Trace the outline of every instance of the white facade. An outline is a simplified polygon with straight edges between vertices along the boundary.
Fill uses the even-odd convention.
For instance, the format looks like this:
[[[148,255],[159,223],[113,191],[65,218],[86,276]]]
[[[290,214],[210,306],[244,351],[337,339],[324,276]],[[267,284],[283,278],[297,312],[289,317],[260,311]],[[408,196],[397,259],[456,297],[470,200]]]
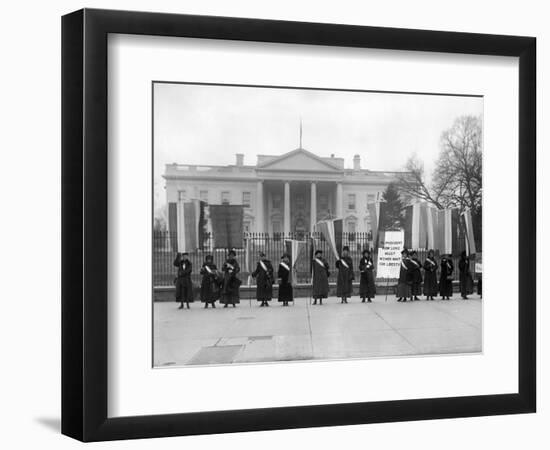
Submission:
[[[321,157],[301,148],[279,156],[258,155],[256,165],[245,165],[243,155],[237,154],[236,165],[222,166],[211,165],[205,166],[170,164],[166,165],[165,173],[167,201],[169,205],[177,203],[179,199],[189,200],[198,199],[214,204],[244,205],[244,231],[269,233],[313,231],[315,223],[326,218],[343,217],[345,232],[370,232],[370,219],[366,204],[376,201],[389,183],[396,180],[397,172],[384,172],[361,169],[359,155],[354,156],[354,169],[344,169],[344,158],[330,157]]]

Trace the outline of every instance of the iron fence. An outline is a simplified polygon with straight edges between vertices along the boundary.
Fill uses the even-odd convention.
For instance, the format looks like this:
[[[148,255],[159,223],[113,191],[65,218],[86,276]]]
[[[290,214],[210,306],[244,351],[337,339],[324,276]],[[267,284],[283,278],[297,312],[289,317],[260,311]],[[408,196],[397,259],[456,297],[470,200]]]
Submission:
[[[303,242],[300,253],[295,264],[296,283],[301,284],[309,284],[311,280],[311,260],[312,250],[321,249],[330,267],[330,273],[329,282],[335,283],[337,278],[336,259],[328,244],[320,233],[295,232],[287,234],[279,233],[270,235],[266,233],[244,233],[242,241],[233,247],[236,254],[236,258],[241,268],[240,278],[244,285],[255,286],[255,280],[249,275],[256,267],[259,251],[264,252],[276,269],[282,254],[286,252],[286,246],[285,241],[291,239]],[[173,264],[177,253],[176,233],[165,231],[155,231],[153,235],[152,264],[154,286],[172,286],[176,273],[176,269]],[[228,249],[222,248],[213,248],[213,241],[211,236],[206,236],[202,247],[189,251],[189,258],[193,266],[192,280],[199,285],[201,278],[199,271],[207,255],[212,255],[215,264],[220,269],[227,256]],[[342,244],[350,247],[350,256],[353,260],[356,282],[360,276],[358,265],[364,249],[372,249],[373,243],[371,233],[358,232],[354,233],[343,232],[342,237]],[[417,249],[418,259],[423,262],[427,256],[427,249]],[[458,259],[456,255],[453,259],[455,266],[454,277],[458,280]],[[377,252],[373,251],[372,256],[376,266]],[[475,261],[471,261],[471,271],[474,272]],[[439,251],[435,250],[436,259],[439,259]]]

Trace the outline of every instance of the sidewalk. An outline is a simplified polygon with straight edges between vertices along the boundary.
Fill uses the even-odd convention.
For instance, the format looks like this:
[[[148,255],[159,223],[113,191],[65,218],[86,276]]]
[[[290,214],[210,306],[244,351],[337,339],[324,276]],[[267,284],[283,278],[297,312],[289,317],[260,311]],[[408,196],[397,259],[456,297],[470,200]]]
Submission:
[[[481,352],[482,303],[478,296],[470,296],[470,300],[462,300],[457,293],[451,301],[421,301],[397,303],[394,296],[377,296],[372,303],[362,303],[356,296],[343,305],[334,297],[325,300],[322,305],[310,305],[308,298],[295,299],[295,306],[283,307],[275,301],[270,302],[270,307],[260,308],[256,301],[245,300],[236,307],[204,309],[201,302],[191,303],[191,309],[179,310],[176,302],[154,302],[154,366],[221,364],[278,361],[382,357],[413,355]]]

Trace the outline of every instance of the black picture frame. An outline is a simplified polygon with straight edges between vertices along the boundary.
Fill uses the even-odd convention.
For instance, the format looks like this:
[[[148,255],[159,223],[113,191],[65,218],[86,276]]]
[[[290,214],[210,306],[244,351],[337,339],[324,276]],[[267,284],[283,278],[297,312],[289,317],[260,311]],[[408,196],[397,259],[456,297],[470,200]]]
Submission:
[[[235,18],[84,9],[62,17],[62,433],[83,441],[92,441],[342,425],[536,412],[536,38],[529,37],[463,33]],[[519,314],[519,392],[493,395],[306,406],[107,418],[108,383],[107,378],[107,249],[107,37],[109,33],[200,38],[436,52],[519,57],[519,226],[520,244],[517,251],[521,292],[517,291]]]

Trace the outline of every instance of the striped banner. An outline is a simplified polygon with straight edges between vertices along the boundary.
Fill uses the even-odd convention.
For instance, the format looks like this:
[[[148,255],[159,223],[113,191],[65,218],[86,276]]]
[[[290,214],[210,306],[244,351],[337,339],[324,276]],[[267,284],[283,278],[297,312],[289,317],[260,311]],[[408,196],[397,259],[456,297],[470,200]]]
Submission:
[[[461,230],[460,216],[457,208],[449,208],[448,209],[438,210],[435,212],[434,235],[434,249],[438,249],[440,253],[458,255],[464,248]]]
[[[428,207],[426,203],[419,203],[419,244],[418,249],[428,249],[428,244],[427,235],[428,237],[427,228],[427,223]]]
[[[420,246],[420,229],[421,231],[420,222],[420,203],[415,203],[412,207],[411,235],[411,248],[416,249],[422,248]]]
[[[426,214],[426,233],[427,249],[436,249],[435,244],[436,238],[435,233],[435,229],[437,225],[436,213],[436,209],[432,207],[427,206],[425,210]]]
[[[452,207],[451,212],[451,231],[452,235],[451,240],[452,255],[459,255],[464,249],[464,240],[460,239],[461,235],[460,226],[460,217],[458,209]]]
[[[475,254],[477,253],[476,248],[473,226],[472,222],[471,211],[470,209],[466,209],[466,210],[462,212],[461,217],[462,218],[465,230],[464,229],[466,251],[468,255]]]
[[[327,242],[336,259],[340,259],[340,255],[342,248],[342,219],[334,219],[328,220],[321,221],[317,223],[316,228],[321,234]]]
[[[374,247],[377,247],[379,228],[379,218],[380,202],[373,203],[367,203],[367,209],[369,213]]]
[[[404,230],[404,247],[409,249],[412,248],[412,238],[413,216],[413,209],[412,205],[405,207]]]
[[[198,200],[194,200],[187,202],[180,200],[177,204],[177,210],[176,215],[177,219],[177,242],[178,252],[190,252],[202,247],[204,240],[204,233],[207,220],[208,214],[205,210],[205,203]]]

